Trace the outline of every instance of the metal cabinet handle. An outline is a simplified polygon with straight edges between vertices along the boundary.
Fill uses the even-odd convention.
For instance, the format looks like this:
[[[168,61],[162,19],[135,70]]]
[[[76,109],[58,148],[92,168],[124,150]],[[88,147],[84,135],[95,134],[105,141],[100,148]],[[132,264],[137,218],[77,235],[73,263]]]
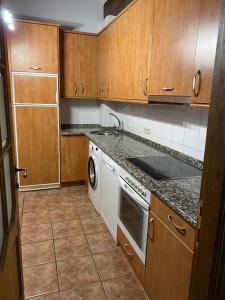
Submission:
[[[84,89],[85,91],[84,86],[84,84],[81,84],[82,89],[81,93],[83,96],[84,93]]]
[[[195,97],[198,97],[199,95],[201,83],[201,72],[202,71],[198,70],[195,75],[193,81],[193,88],[192,86],[193,92]],[[197,84],[197,88],[196,90],[196,85],[197,77],[199,77],[198,86]]]
[[[15,168],[15,172],[23,172],[23,177],[26,178],[28,177],[28,172],[26,168]]]
[[[143,92],[145,96],[147,96],[148,82],[148,78],[146,78],[144,82],[144,87]]]
[[[186,228],[183,228],[175,224],[175,222],[173,220],[171,215],[168,215],[168,219],[179,233],[184,236],[186,235]]]
[[[153,228],[154,224],[154,220],[152,217],[149,221],[149,234],[148,234],[151,241],[154,241],[154,226]],[[152,227],[152,231],[151,229]]]
[[[128,256],[132,259],[133,258],[133,254],[128,251],[128,247],[129,245],[128,244],[124,244],[124,247]]]
[[[176,88],[172,87],[163,87],[162,86],[161,91],[172,91]]]
[[[37,70],[35,71],[39,70],[42,70],[42,68],[38,67],[29,67],[30,70]]]
[[[74,89],[75,96],[77,93],[77,84],[76,82],[74,86],[75,90]]]

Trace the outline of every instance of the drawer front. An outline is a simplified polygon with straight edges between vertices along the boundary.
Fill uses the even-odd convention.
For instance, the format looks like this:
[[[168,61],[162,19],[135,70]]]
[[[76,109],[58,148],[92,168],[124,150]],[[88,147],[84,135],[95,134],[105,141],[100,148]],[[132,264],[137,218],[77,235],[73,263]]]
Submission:
[[[151,211],[174,233],[187,247],[193,251],[194,247],[195,237],[195,229],[186,222],[170,208],[158,198],[157,197],[153,195],[151,199]]]
[[[14,83],[14,102],[18,104],[18,103],[39,104],[56,104],[58,95],[57,94],[57,77],[36,76],[20,75],[14,75],[13,79]]]
[[[143,263],[141,261],[133,248],[127,239],[122,231],[118,225],[117,228],[117,239],[130,264],[134,271],[137,276],[142,283],[144,283],[144,279],[145,267]]]

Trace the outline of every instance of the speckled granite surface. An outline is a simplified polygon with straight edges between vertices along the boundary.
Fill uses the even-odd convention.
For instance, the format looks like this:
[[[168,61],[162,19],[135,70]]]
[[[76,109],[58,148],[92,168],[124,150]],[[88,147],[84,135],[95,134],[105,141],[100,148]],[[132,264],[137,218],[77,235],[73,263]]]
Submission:
[[[92,142],[93,142],[109,156],[120,166],[149,190],[155,194],[188,222],[188,223],[194,227],[196,226],[199,199],[200,193],[201,177],[196,177],[181,179],[161,181],[157,181],[128,161],[126,158],[133,157],[144,157],[162,155],[171,155],[198,167],[202,168],[202,162],[189,157],[171,149],[129,133],[124,132],[123,134],[106,136],[102,136],[91,134],[91,131],[100,130],[100,126],[91,124],[85,126],[79,125],[68,128],[64,127],[61,132],[64,135],[78,135],[83,134],[89,137]]]

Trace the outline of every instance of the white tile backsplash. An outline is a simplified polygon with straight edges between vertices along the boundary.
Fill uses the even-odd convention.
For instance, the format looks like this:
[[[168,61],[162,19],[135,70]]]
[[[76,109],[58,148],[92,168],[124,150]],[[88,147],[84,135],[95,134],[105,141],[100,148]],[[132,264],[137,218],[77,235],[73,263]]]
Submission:
[[[204,159],[204,154],[208,117],[208,111],[204,110],[193,109],[188,106],[168,105],[145,105],[117,103],[111,103],[105,102],[100,105],[101,114],[100,121],[102,126],[113,126],[116,121],[114,118],[109,116],[110,111],[114,113],[123,121],[125,130],[172,148],[195,158],[202,160]],[[145,128],[149,128],[149,133],[145,133]]]
[[[120,118],[124,125],[124,129],[128,131],[181,152],[198,159],[203,160],[204,158],[205,143],[207,130],[208,116],[208,110],[203,110],[193,109],[186,105],[148,105],[132,104],[109,102],[102,102],[95,100],[67,100],[61,99],[60,105],[61,107],[61,124],[99,124],[105,126],[110,126],[117,125],[117,121],[113,116],[109,116],[110,112],[114,113]],[[145,128],[149,129],[148,133],[145,132]]]

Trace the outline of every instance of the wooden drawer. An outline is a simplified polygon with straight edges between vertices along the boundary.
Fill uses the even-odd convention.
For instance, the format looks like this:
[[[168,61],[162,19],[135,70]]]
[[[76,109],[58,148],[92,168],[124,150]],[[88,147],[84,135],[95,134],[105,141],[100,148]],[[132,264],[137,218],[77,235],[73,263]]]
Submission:
[[[133,248],[123,233],[119,226],[117,226],[117,239],[119,243],[129,262],[137,276],[142,283],[144,283],[145,267],[145,265],[143,264]]]
[[[157,197],[153,195],[151,199],[151,211],[167,226],[187,247],[193,251],[194,247],[195,237],[195,229],[191,226],[182,218],[158,198]]]
[[[44,104],[56,104],[57,98],[57,78],[55,77],[30,76],[24,75],[14,75],[13,79],[14,83],[14,99],[15,103]]]

